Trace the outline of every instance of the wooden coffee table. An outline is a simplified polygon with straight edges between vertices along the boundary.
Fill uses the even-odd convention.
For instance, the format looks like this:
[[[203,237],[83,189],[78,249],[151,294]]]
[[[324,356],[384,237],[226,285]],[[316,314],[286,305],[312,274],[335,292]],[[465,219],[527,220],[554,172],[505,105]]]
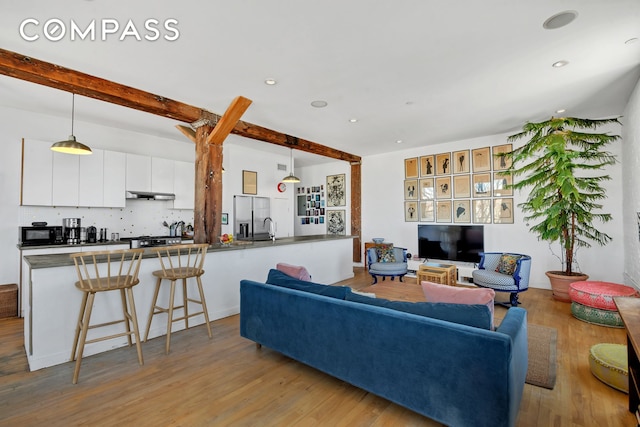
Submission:
[[[451,286],[456,286],[457,282],[457,269],[455,265],[437,263],[433,262],[426,262],[421,264],[416,274],[418,284],[423,280]]]

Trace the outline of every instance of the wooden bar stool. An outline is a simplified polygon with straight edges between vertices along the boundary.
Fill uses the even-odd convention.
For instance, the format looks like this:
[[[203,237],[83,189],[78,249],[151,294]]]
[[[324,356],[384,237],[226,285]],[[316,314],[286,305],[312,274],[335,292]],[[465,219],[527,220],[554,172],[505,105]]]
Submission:
[[[83,296],[77,323],[71,357],[71,361],[76,361],[72,384],[77,384],[85,344],[116,338],[127,335],[128,345],[132,345],[131,334],[135,336],[139,364],[144,365],[139,330],[132,288],[139,283],[138,275],[144,249],[128,249],[127,250],[99,251],[75,253],[70,255],[74,262],[79,280],[74,285],[83,292]],[[96,294],[100,292],[115,291],[120,291],[124,319],[91,325],[90,320]],[[125,322],[125,331],[102,337],[98,337],[87,340],[87,330],[112,325]]]
[[[185,320],[185,327],[189,329],[188,318],[203,314],[210,339],[212,336],[201,277],[204,273],[203,265],[208,246],[207,242],[202,244],[182,244],[165,247],[153,248],[159,258],[162,269],[152,273],[157,279],[152,305],[147,324],[144,341],[148,339],[150,329],[153,316],[162,313],[167,313],[166,355],[170,350],[170,343],[172,324],[181,320]],[[171,284],[169,296],[169,302],[166,308],[158,305],[158,297],[161,285],[163,279],[169,280]],[[195,278],[200,296],[199,300],[187,297],[187,278]],[[182,279],[182,290],[183,298],[182,305],[175,307],[175,293],[176,283],[178,279]],[[189,312],[189,302],[201,305],[202,310],[194,313]],[[183,317],[174,318],[174,313],[175,309],[183,309]]]

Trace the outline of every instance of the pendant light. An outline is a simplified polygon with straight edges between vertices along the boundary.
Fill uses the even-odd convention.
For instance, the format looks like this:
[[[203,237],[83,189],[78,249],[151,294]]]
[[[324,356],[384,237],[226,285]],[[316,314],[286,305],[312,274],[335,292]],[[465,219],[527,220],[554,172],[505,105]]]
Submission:
[[[301,180],[297,177],[293,175],[293,149],[291,149],[291,165],[290,174],[281,180],[281,182],[286,183],[299,183]]]
[[[62,153],[80,155],[88,155],[92,154],[92,150],[87,146],[77,141],[74,135],[73,135],[75,94],[72,94],[72,113],[71,134],[67,140],[61,141],[55,143],[51,146],[51,150]]]

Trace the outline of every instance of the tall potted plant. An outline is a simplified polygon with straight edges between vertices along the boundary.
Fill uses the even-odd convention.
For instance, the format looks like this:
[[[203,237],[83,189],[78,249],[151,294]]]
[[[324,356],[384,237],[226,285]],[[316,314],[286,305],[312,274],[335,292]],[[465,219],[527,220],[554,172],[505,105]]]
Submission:
[[[596,228],[595,221],[604,223],[611,220],[611,214],[598,212],[602,207],[601,201],[607,197],[602,182],[610,179],[609,175],[601,174],[602,169],[615,163],[617,159],[603,148],[621,137],[617,135],[586,132],[610,123],[621,124],[617,119],[592,120],[566,117],[562,118],[553,118],[539,123],[527,123],[521,132],[508,137],[509,143],[528,137],[529,139],[523,146],[501,154],[511,165],[508,170],[514,177],[513,189],[530,189],[526,201],[518,205],[525,214],[525,221],[537,222],[529,229],[542,240],[561,243],[563,270],[546,272],[550,279],[554,298],[563,301],[569,301],[568,289],[571,282],[588,279],[587,275],[574,271],[576,249],[591,246],[590,241],[604,246],[611,240],[610,236]],[[563,283],[557,284],[554,277],[560,278]]]

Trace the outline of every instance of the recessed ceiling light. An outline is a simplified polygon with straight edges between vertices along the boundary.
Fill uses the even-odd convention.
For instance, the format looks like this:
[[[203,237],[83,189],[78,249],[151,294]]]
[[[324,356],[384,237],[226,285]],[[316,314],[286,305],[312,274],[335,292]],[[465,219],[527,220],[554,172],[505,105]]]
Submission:
[[[562,61],[558,61],[552,64],[552,67],[556,68],[560,68],[565,66],[569,64],[569,62],[565,60],[560,60]]]
[[[277,83],[277,81],[276,80],[272,78],[267,78],[269,79],[265,79],[264,83],[268,85],[276,85]]]
[[[358,119],[356,118],[353,118],[349,119],[349,121],[350,123],[354,123],[358,122]]]
[[[316,100],[311,102],[311,106],[315,107],[316,108],[323,108],[327,106],[329,104],[325,101],[321,100]]]
[[[556,112],[557,114],[561,114],[567,111],[565,110],[567,109],[560,109],[556,110]]]
[[[396,144],[400,144],[403,143],[403,140],[399,140],[401,139],[395,141]]]
[[[555,29],[563,27],[567,25],[573,21],[578,15],[577,11],[570,10],[558,13],[552,16],[545,20],[543,24],[543,28],[548,29]]]
[[[635,43],[640,39],[636,38],[631,38],[627,40],[626,39],[625,44],[631,44]]]

